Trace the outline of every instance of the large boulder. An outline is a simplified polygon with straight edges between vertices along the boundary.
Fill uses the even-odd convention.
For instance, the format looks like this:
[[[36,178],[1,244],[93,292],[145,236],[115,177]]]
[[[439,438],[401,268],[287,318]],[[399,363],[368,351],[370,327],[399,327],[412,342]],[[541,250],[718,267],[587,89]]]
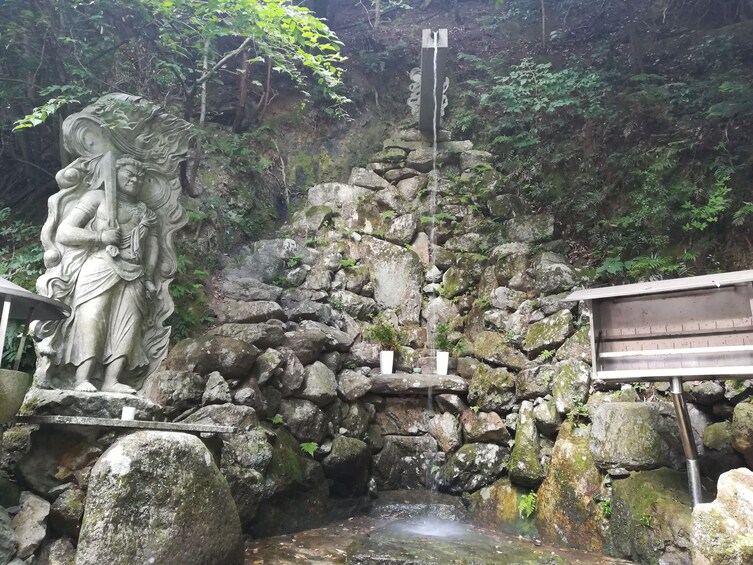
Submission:
[[[599,505],[597,499],[601,491],[602,475],[596,467],[589,449],[588,430],[568,423],[562,427],[554,446],[549,472],[538,491],[536,519],[538,527],[543,539],[550,543],[563,543],[569,546],[592,551],[603,551],[602,529],[606,514]]]
[[[11,561],[16,552],[16,540],[15,533],[12,526],[11,519],[4,507],[0,507],[0,564],[5,565]]]
[[[502,413],[508,412],[515,403],[515,385],[513,375],[504,368],[493,368],[479,362],[468,387],[468,400],[470,404],[484,411],[494,411]]]
[[[18,547],[17,558],[24,559],[30,557],[42,543],[46,535],[48,518],[50,513],[51,506],[49,502],[28,491],[22,493],[20,500],[20,510],[13,519],[12,523]]]
[[[749,467],[753,467],[753,404],[746,402],[741,402],[736,405],[734,410],[731,428],[732,442],[731,444],[734,449],[743,455],[746,463]]]
[[[443,413],[435,415],[429,422],[429,432],[444,452],[448,453],[452,452],[462,445],[461,429],[457,418],[447,411]]]
[[[561,310],[555,314],[544,319],[529,326],[523,345],[524,349],[531,353],[536,354],[544,350],[554,350],[564,343],[570,332],[572,326],[573,314],[568,310]]]
[[[591,372],[591,367],[584,362],[572,359],[556,363],[555,368],[556,372],[552,387],[552,395],[555,401],[557,409],[561,414],[567,414],[578,407],[584,404],[588,396],[588,388]]]
[[[273,319],[284,321],[286,320],[286,315],[283,309],[277,302],[269,301],[259,301],[249,302],[226,299],[213,304],[213,308],[218,318],[221,323],[239,323],[244,324],[261,323]]]
[[[519,485],[532,488],[537,488],[545,478],[547,469],[542,461],[539,442],[539,434],[533,414],[533,404],[529,401],[523,401],[520,408],[514,444],[511,456],[509,473],[511,482]]]
[[[472,492],[492,483],[500,476],[508,464],[510,455],[508,447],[492,444],[475,443],[463,445],[437,472],[435,478],[439,490],[455,494],[460,494],[464,492]]]
[[[384,448],[374,457],[374,477],[379,488],[383,490],[426,488],[430,486],[430,476],[431,468],[437,458],[437,443],[431,436],[416,436],[384,435]]]
[[[462,413],[460,420],[462,426],[464,438],[467,443],[492,443],[507,444],[511,438],[504,421],[496,412],[488,412],[467,410]]]
[[[327,421],[324,413],[315,403],[308,400],[291,398],[289,399],[283,399],[280,404],[279,411],[283,419],[286,426],[299,442],[312,442],[321,443],[327,432]]]
[[[478,333],[474,338],[473,342],[475,355],[485,361],[494,364],[517,370],[522,369],[528,362],[527,357],[510,345],[503,335],[496,332],[484,331]]]
[[[86,508],[76,558],[77,565],[153,563],[182,565],[186,563],[213,565],[217,563],[243,564],[243,543],[240,520],[227,483],[213,461],[212,455],[198,438],[187,434],[152,431],[139,431],[117,441],[96,463],[90,477]]]
[[[318,406],[322,407],[330,403],[336,397],[337,389],[337,384],[335,374],[325,365],[318,360],[305,368],[304,387],[298,394],[299,397],[313,402]]]
[[[195,373],[188,371],[156,371],[145,380],[143,392],[147,399],[161,406],[165,411],[165,415],[171,419],[183,412],[191,406],[200,404],[203,395],[206,387],[206,379]]]
[[[227,379],[239,379],[249,375],[253,364],[259,354],[259,350],[255,346],[235,338],[220,336],[205,336],[198,339],[186,339],[176,344],[170,352],[164,363],[165,369],[179,371],[191,371],[205,376],[214,371],[219,371],[222,376]]]
[[[371,454],[367,444],[358,439],[342,436],[338,436],[332,443],[331,450],[321,463],[326,477],[333,481],[330,491],[334,496],[357,496],[366,494],[369,475],[369,469],[371,462]]]
[[[710,565],[714,564],[739,565],[753,563],[753,482],[753,471],[742,467],[723,474],[719,479],[717,489],[717,499],[710,503],[696,505],[693,511],[693,523],[692,556],[694,565]]]
[[[280,346],[284,339],[284,324],[278,320],[271,320],[265,323],[253,324],[235,324],[237,323],[224,324],[210,331],[209,334],[235,338],[255,346],[260,349]]]

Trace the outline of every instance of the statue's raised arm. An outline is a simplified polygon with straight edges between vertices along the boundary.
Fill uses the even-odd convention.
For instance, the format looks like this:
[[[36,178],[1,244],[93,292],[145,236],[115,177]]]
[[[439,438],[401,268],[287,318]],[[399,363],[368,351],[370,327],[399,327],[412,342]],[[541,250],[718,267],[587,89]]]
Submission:
[[[185,214],[178,202],[179,191],[178,166],[188,150],[189,124],[136,97],[112,94],[64,120],[62,137],[67,151],[77,158],[55,176],[61,190],[49,199],[47,220],[42,233],[47,271],[37,282],[38,293],[69,303],[73,312],[69,320],[45,324],[36,329],[40,357],[35,381],[39,387],[74,388],[80,391],[135,392],[163,359],[167,350],[170,328],[163,325],[174,307],[167,288],[176,271],[176,256],[173,243],[173,233],[185,223]]]

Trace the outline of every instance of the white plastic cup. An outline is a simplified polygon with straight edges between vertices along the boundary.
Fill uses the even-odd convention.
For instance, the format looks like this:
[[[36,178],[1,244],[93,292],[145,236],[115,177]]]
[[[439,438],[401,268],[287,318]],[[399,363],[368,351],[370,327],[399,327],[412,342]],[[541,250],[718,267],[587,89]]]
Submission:
[[[380,372],[383,374],[393,374],[394,356],[394,351],[380,351]]]
[[[123,420],[135,420],[136,411],[135,407],[124,406],[122,409],[121,418]]]
[[[436,354],[436,370],[438,375],[448,375],[449,357],[449,352],[443,351],[438,351]]]

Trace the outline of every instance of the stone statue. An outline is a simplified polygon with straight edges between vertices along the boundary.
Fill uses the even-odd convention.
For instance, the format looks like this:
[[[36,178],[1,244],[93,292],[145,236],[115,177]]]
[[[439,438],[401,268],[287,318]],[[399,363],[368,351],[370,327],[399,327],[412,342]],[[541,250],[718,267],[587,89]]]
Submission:
[[[97,391],[134,393],[166,356],[170,329],[162,324],[174,308],[167,289],[177,267],[173,233],[185,223],[185,213],[178,202],[179,191],[178,166],[188,150],[190,124],[137,97],[111,94],[66,119],[63,125],[64,148],[76,159],[55,176],[61,190],[49,199],[47,220],[42,231],[46,272],[37,282],[38,293],[70,304],[72,313],[68,320],[40,324],[34,331],[40,355],[35,379],[38,387],[71,388],[86,392]]]

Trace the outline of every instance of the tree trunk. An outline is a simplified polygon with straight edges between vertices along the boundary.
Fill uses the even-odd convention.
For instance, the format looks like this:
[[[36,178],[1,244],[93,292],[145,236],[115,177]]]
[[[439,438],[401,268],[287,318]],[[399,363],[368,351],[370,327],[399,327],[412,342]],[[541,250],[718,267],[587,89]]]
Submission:
[[[381,0],[374,0],[375,17],[374,22],[374,29],[378,29],[380,25],[381,11]]]
[[[545,0],[540,0],[541,16],[541,37],[543,50],[547,48],[547,44],[546,21],[546,11]]]
[[[234,133],[239,133],[243,131],[243,124],[245,116],[246,102],[248,91],[248,75],[249,71],[248,50],[244,49],[240,54],[241,60],[241,71],[239,79],[239,95],[238,102],[236,107],[234,120],[232,128]]]

